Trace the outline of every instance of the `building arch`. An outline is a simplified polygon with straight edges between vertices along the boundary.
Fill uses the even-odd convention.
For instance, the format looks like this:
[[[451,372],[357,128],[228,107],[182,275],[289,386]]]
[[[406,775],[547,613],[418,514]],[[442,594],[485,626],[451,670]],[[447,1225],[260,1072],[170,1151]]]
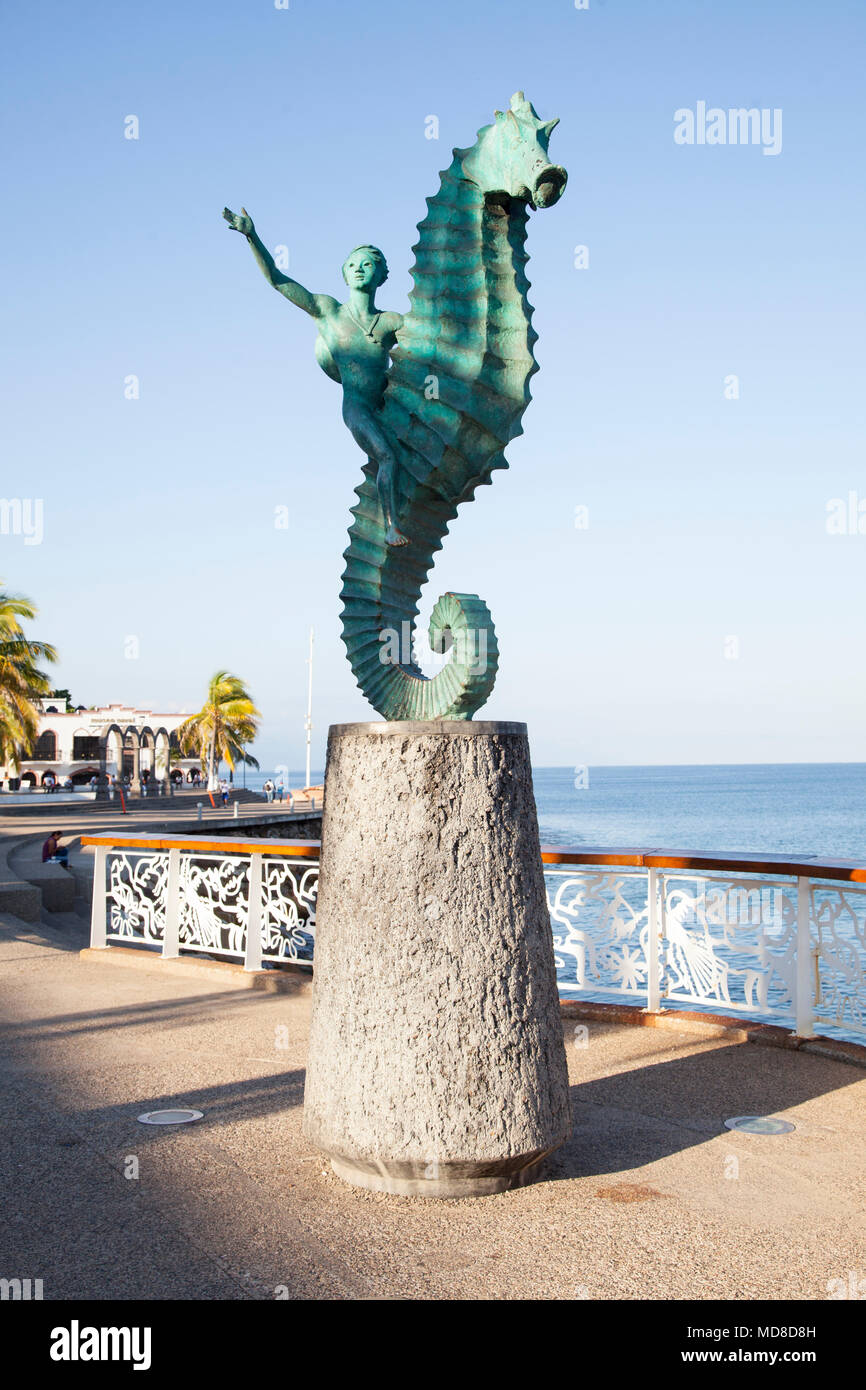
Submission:
[[[99,740],[100,746],[98,784],[98,792],[105,796],[110,778],[116,783],[122,778],[124,733],[118,723],[113,723],[103,731]]]
[[[57,736],[55,730],[47,729],[40,733],[33,747],[29,761],[57,761]]]
[[[94,761],[100,758],[100,737],[85,727],[80,726],[73,734],[72,743],[72,762]]]
[[[140,766],[140,779],[149,789],[155,786],[156,778],[155,758],[156,754],[156,741],[154,733],[151,727],[147,725],[139,730]]]
[[[123,757],[122,780],[128,778],[130,791],[137,794],[141,791],[140,770],[141,766],[140,762],[141,744],[139,731],[136,726],[128,725],[123,733]]]
[[[71,774],[71,779],[74,786],[88,786],[94,776],[97,776],[97,785],[101,774],[101,766],[89,765],[84,768],[77,770]]]
[[[162,781],[167,789],[170,781],[170,736],[167,729],[161,725],[155,732],[155,774],[158,781]]]

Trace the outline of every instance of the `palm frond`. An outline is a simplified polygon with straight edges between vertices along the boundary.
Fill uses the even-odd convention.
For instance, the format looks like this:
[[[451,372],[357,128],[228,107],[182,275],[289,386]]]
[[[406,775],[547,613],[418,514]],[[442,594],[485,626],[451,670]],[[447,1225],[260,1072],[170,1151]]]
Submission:
[[[57,651],[51,644],[25,636],[20,620],[32,621],[39,611],[29,598],[0,591],[0,757],[6,766],[18,767],[22,757],[28,755],[38,737],[39,713],[33,700],[38,696],[50,694],[52,686],[48,676],[36,663],[57,661]]]

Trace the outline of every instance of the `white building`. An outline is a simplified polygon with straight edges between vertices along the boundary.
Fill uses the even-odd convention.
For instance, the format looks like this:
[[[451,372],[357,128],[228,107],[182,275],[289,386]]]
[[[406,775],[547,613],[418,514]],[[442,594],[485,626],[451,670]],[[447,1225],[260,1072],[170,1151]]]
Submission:
[[[82,707],[67,713],[55,696],[33,701],[41,710],[38,739],[31,757],[22,759],[19,773],[7,767],[0,768],[0,776],[7,786],[9,777],[20,776],[22,786],[41,787],[50,776],[61,786],[68,776],[76,786],[87,786],[95,775],[100,788],[128,776],[132,792],[138,792],[143,781],[150,786],[165,780],[170,765],[172,780],[176,783],[189,781],[194,770],[201,768],[197,757],[169,761],[171,749],[177,749],[176,729],[188,718],[187,714],[160,714],[116,704],[90,709]]]

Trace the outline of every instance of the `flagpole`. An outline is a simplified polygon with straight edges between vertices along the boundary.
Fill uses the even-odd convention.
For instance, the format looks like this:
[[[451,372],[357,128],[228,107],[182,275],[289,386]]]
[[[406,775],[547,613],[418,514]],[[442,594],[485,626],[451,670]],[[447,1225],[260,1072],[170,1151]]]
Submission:
[[[312,695],[313,673],[313,652],[314,630],[311,626],[310,632],[308,665],[309,671],[307,712],[305,721],[306,739],[306,777],[305,786],[309,787],[311,778],[311,745],[312,721]]]

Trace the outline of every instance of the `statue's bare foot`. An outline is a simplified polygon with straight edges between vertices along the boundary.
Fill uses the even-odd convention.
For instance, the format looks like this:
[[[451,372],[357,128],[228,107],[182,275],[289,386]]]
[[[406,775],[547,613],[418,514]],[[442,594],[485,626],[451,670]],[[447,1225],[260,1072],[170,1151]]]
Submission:
[[[402,534],[394,525],[390,525],[386,531],[385,540],[386,544],[393,547],[400,547],[409,544],[409,539]]]

